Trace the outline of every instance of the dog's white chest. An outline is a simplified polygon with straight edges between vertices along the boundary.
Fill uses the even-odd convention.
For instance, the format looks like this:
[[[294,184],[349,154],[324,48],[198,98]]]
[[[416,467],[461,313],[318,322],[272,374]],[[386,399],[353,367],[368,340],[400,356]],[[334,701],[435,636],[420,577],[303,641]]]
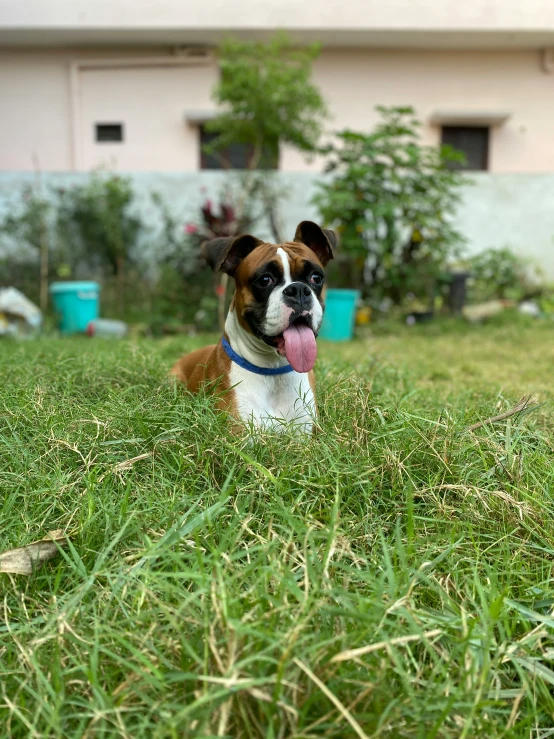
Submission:
[[[234,390],[237,413],[246,424],[251,423],[255,426],[276,430],[284,430],[292,423],[302,432],[311,433],[315,411],[315,399],[309,381],[308,375],[291,372],[287,374],[272,376],[254,374],[233,363],[230,374],[230,383]]]

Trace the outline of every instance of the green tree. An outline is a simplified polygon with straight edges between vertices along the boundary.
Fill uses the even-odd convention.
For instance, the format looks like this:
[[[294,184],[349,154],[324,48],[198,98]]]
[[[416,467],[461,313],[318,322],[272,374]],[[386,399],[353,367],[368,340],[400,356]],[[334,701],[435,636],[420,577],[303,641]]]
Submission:
[[[300,49],[293,48],[286,36],[279,34],[268,44],[227,40],[220,49],[220,79],[213,92],[214,99],[222,108],[222,112],[207,124],[207,129],[219,135],[211,146],[217,151],[237,142],[253,146],[251,169],[271,165],[278,161],[280,144],[287,144],[305,153],[316,151],[322,132],[322,123],[326,116],[326,107],[320,92],[311,80],[313,62],[319,54],[319,46]]]
[[[355,265],[357,284],[376,298],[389,297],[399,304],[409,291],[421,298],[427,298],[447,260],[463,244],[463,238],[453,224],[452,218],[464,177],[452,168],[453,163],[463,161],[463,155],[448,146],[434,147],[421,144],[419,130],[421,125],[411,107],[378,107],[382,119],[372,132],[364,133],[346,130],[338,134],[337,141],[327,150],[330,158],[326,171],[335,175],[331,180],[322,184],[314,200],[327,224],[337,229],[341,236],[341,247]]]
[[[276,207],[280,196],[268,172],[278,164],[280,148],[284,143],[308,155],[317,151],[327,112],[326,105],[318,88],[312,81],[312,64],[319,53],[318,45],[296,50],[285,35],[279,34],[269,44],[227,40],[220,49],[220,78],[213,91],[214,100],[221,106],[220,114],[206,125],[207,130],[218,135],[205,150],[215,156],[231,145],[239,143],[251,148],[252,155],[249,159],[250,175],[246,177],[245,189],[255,189],[263,205],[276,241],[281,240]],[[252,188],[252,179],[256,182],[256,187]]]

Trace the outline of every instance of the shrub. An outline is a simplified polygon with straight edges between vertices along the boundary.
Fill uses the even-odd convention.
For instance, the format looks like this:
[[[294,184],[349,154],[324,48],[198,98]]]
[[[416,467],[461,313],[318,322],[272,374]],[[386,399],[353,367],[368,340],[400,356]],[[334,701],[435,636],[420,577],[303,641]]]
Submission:
[[[206,265],[201,254],[203,244],[213,238],[238,235],[249,231],[258,218],[252,192],[245,188],[253,186],[250,178],[247,183],[243,183],[240,190],[223,192],[217,205],[207,198],[203,204],[197,218],[184,225],[176,219],[157,194],[154,199],[161,212],[163,227],[163,237],[166,253],[162,261],[157,306],[161,315],[175,315],[176,309],[182,320],[195,323],[206,330],[216,328],[218,321],[222,325],[227,282],[227,275],[214,275]]]
[[[11,284],[18,284],[34,299],[37,292],[41,310],[46,311],[48,299],[48,278],[52,262],[54,262],[55,234],[53,227],[53,207],[51,202],[42,196],[37,189],[27,185],[23,190],[20,203],[4,219],[0,224],[0,235],[17,246],[17,255],[9,260],[10,264],[1,270],[6,280],[11,273]],[[20,275],[20,281],[12,277],[16,274]],[[27,254],[22,253],[27,246]]]
[[[452,165],[463,160],[463,156],[450,147],[434,147],[422,145],[419,139],[420,123],[411,107],[378,107],[382,120],[371,133],[364,133],[346,130],[338,134],[336,142],[328,148],[329,161],[326,170],[334,175],[332,180],[321,185],[315,201],[326,224],[337,229],[341,236],[341,248],[354,264],[355,280],[362,289],[376,299],[387,297],[399,304],[408,292],[427,298],[448,257],[455,253],[463,242],[462,236],[453,225],[451,217],[459,198],[459,190],[464,180],[459,172],[453,170]]]
[[[111,174],[107,175],[94,174],[87,183],[74,186],[66,190],[59,189],[58,229],[66,246],[68,261],[74,265],[83,259],[90,265],[101,269],[108,275],[115,275],[117,283],[118,309],[120,314],[124,312],[125,298],[125,277],[126,269],[135,257],[139,236],[146,228],[141,218],[133,212],[134,193],[130,179]]]
[[[474,299],[479,300],[494,299],[492,298],[521,300],[534,297],[541,292],[542,284],[542,276],[539,270],[527,260],[521,258],[508,248],[488,249],[468,259],[468,267],[471,274],[471,289]]]

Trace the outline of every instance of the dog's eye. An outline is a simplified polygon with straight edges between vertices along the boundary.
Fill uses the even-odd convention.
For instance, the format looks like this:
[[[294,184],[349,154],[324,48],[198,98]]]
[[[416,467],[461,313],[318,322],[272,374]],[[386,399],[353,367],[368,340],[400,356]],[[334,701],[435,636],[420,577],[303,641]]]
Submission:
[[[265,275],[260,276],[256,281],[259,286],[264,287],[268,287],[274,284],[274,279],[272,275],[268,274],[263,274]]]
[[[322,285],[323,281],[323,275],[322,275],[318,273],[313,273],[309,278],[309,282],[314,285],[318,286]]]

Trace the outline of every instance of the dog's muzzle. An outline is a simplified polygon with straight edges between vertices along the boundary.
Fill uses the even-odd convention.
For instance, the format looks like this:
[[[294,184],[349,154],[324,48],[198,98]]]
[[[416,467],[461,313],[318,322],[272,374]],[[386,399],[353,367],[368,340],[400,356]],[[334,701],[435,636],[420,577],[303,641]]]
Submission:
[[[284,288],[282,292],[284,304],[293,309],[295,313],[301,314],[304,311],[309,310],[312,306],[313,294],[309,286],[302,282],[292,282]]]

